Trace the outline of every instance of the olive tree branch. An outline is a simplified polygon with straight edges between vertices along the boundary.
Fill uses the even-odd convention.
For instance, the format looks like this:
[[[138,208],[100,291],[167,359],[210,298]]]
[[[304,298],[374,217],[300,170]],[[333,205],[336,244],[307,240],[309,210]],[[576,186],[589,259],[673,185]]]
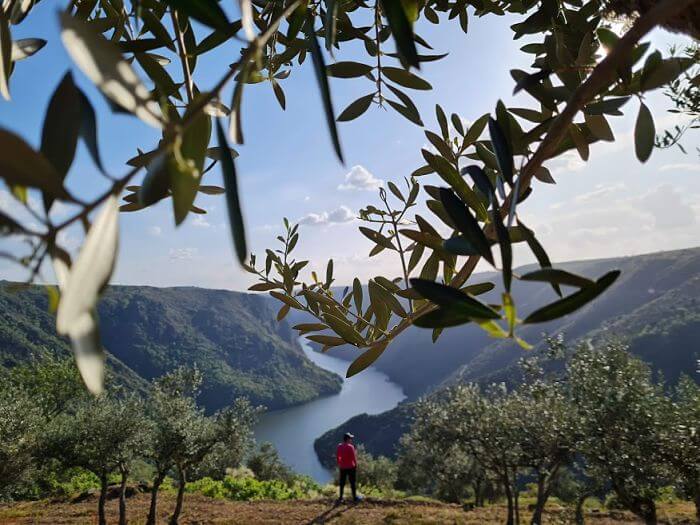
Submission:
[[[616,71],[625,61],[638,42],[649,32],[668,18],[678,14],[698,0],[663,0],[638,19],[631,28],[618,42],[606,58],[595,67],[586,81],[579,86],[570,98],[564,110],[556,117],[538,148],[520,173],[519,196],[514,196],[514,189],[510,192],[501,208],[500,215],[505,216],[513,198],[522,196],[529,186],[534,174],[544,161],[550,158],[567,132],[568,127],[577,113],[616,78]],[[452,287],[461,287],[472,274],[480,259],[479,255],[471,255],[449,283]],[[389,332],[387,342],[406,330],[412,323],[412,319],[435,309],[436,305],[426,304],[415,311],[414,315],[404,319]],[[490,224],[484,228],[489,230]]]
[[[648,33],[665,20],[679,13],[694,4],[697,0],[663,0],[638,19],[630,29],[616,44],[607,56],[593,70],[591,74],[575,91],[571,96],[564,110],[556,117],[543,140],[520,174],[520,197],[529,188],[532,178],[541,165],[554,154],[559,144],[566,134],[570,125],[577,113],[616,78],[618,68],[622,66],[639,41]],[[503,207],[507,209],[513,197],[512,191]]]
[[[265,44],[276,32],[281,21],[291,14],[299,4],[301,0],[294,0],[267,29],[264,33],[251,42],[242,55],[240,60],[231,65],[227,72],[211,90],[195,100],[177,128],[172,128],[166,135],[156,150],[157,154],[163,152],[172,145],[178,135],[191,124],[203,109],[217,97],[226,84],[232,79],[242,65],[248,62]],[[55,233],[79,220],[83,220],[96,208],[112,195],[120,192],[141,169],[140,165],[132,169],[123,176],[115,181],[112,186],[95,200],[85,204],[81,211],[58,225],[50,228],[47,236]]]
[[[187,51],[183,33],[180,27],[177,13],[175,9],[171,8],[171,19],[176,36],[179,57],[181,62],[188,100],[188,103],[192,101],[194,97],[192,76],[189,64]]]

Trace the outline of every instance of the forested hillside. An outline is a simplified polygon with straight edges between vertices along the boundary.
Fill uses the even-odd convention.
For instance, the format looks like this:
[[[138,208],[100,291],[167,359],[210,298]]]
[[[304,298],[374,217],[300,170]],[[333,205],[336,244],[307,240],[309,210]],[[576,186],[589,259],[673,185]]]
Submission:
[[[563,263],[555,266],[578,274],[593,277],[615,268],[622,270],[622,275],[615,284],[593,303],[564,318],[546,323],[521,327],[519,334],[536,347],[542,343],[542,334],[564,333],[569,342],[584,337],[617,335],[632,339],[633,351],[649,360],[669,378],[677,377],[680,372],[694,370],[696,359],[700,358],[700,349],[691,348],[692,334],[700,341],[698,280],[700,276],[700,248],[628,257]],[[465,380],[479,380],[506,369],[522,356],[522,349],[511,340],[495,341],[474,325],[467,325],[446,329],[434,345],[431,341],[431,331],[412,327],[400,336],[374,365],[402,385],[407,395],[415,398],[442,383],[456,377]],[[537,306],[554,300],[555,294],[551,288],[516,280],[513,284],[512,293],[520,310],[519,317],[524,317]],[[501,296],[500,282],[496,273],[475,274],[470,283],[493,282],[497,288],[480,298],[489,301]],[[329,350],[334,356],[356,358],[355,350],[346,346]],[[683,340],[689,341],[682,351],[678,348],[673,359],[668,358]],[[535,268],[527,267],[517,268],[516,273],[520,275]]]
[[[193,288],[159,288],[135,286],[114,286],[109,288],[99,306],[101,336],[108,353],[109,368],[117,382],[126,383],[132,388],[143,388],[146,382],[181,365],[196,365],[203,371],[204,379],[201,401],[210,411],[229,405],[237,396],[248,396],[252,402],[274,409],[302,402],[338,391],[340,382],[338,377],[315,366],[305,358],[286,322],[278,323],[267,302],[259,297],[234,292]],[[58,355],[70,353],[68,342],[56,335],[54,317],[49,313],[47,293],[40,286],[33,286],[15,290],[12,284],[4,282],[0,288],[0,363],[7,366],[47,353]]]
[[[521,336],[540,349],[544,343],[543,334],[563,334],[568,343],[586,340],[597,342],[612,337],[621,338],[629,344],[631,352],[641,357],[669,382],[675,382],[681,373],[697,377],[700,350],[700,248],[613,259],[573,262],[556,265],[582,275],[597,275],[614,268],[622,269],[622,275],[612,287],[592,303],[563,319],[521,329]],[[400,337],[375,365],[401,384],[409,396],[415,398],[419,395],[450,384],[468,382],[486,383],[518,380],[517,362],[526,353],[511,341],[495,342],[474,326],[467,325],[446,330],[434,346],[430,340],[430,331],[412,328]],[[396,444],[408,422],[401,419],[411,417],[411,403],[405,403],[394,410],[375,416],[359,416],[321,436],[316,443],[316,449],[322,459],[348,428],[365,442],[370,453],[394,456]],[[532,305],[548,302],[554,295],[553,291],[516,280],[513,284],[513,293],[523,310],[519,316],[527,314]],[[473,281],[492,280],[485,274]],[[519,268],[516,273],[524,273],[528,268]],[[335,351],[341,356],[345,349]]]

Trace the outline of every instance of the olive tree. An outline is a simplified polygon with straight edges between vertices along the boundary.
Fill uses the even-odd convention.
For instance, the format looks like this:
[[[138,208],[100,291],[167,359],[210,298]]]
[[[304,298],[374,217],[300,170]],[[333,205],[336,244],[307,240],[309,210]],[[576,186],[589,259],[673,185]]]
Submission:
[[[657,520],[655,499],[665,480],[665,465],[661,444],[665,424],[664,419],[665,399],[661,387],[653,382],[648,366],[629,354],[624,344],[612,342],[597,350],[583,347],[576,352],[567,368],[568,383],[572,400],[580,416],[580,431],[576,447],[585,458],[588,474],[603,481],[609,481],[614,492],[624,505],[648,524],[655,524]]]
[[[143,415],[144,411],[142,403],[136,398],[116,399],[103,395],[81,403],[70,413],[62,414],[52,420],[43,437],[43,455],[60,460],[64,465],[83,468],[96,475],[100,483],[100,490],[98,502],[98,521],[100,525],[106,525],[105,507],[108,485],[108,476],[113,472],[118,471],[121,477],[119,506],[120,524],[126,524],[126,508],[125,491],[131,462],[137,457],[145,442],[147,426]]]
[[[178,479],[178,488],[175,508],[170,519],[171,524],[177,524],[182,510],[185,489],[189,474],[213,456],[226,463],[215,465],[220,470],[238,466],[252,443],[252,428],[259,412],[245,399],[239,399],[230,407],[224,409],[209,417],[196,403],[202,379],[201,373],[196,369],[179,368],[155,381],[148,403],[147,411],[150,422],[149,443],[145,450],[155,469],[149,513],[147,523],[155,524],[157,520],[157,498],[159,489],[168,473],[174,470]]]
[[[0,391],[0,499],[10,498],[13,493],[30,474],[36,466],[35,455],[42,426],[43,418],[33,399],[24,391],[18,388],[10,387],[3,387]]]
[[[413,324],[433,328],[436,338],[444,327],[473,321],[495,337],[514,337],[518,318],[509,290],[512,279],[512,243],[523,242],[533,251],[542,268],[522,278],[550,283],[561,296],[560,284],[571,284],[579,290],[535,311],[522,322],[537,323],[563,315],[598,296],[616,280],[617,271],[591,280],[553,270],[545,250],[518,216],[518,208],[538,183],[554,182],[545,163],[573,148],[586,161],[592,142],[615,140],[607,120],[630,107],[636,112],[635,153],[643,163],[651,156],[655,137],[654,119],[643,98],[651,91],[670,84],[691,67],[695,58],[652,52],[642,40],[656,26],[698,37],[697,0],[637,2],[630,0],[389,0],[363,1],[240,0],[233,19],[217,0],[190,2],[178,0],[66,0],[60,13],[61,40],[73,62],[118,111],[129,114],[160,132],[157,144],[143,144],[119,174],[105,168],[97,138],[98,120],[91,101],[67,73],[56,87],[46,110],[38,149],[10,130],[0,130],[0,148],[9,153],[0,159],[0,176],[30,217],[25,220],[4,208],[0,214],[0,232],[26,240],[27,252],[3,252],[2,256],[27,268],[29,281],[44,277],[47,260],[53,265],[60,294],[54,289],[57,331],[71,339],[79,369],[90,391],[101,391],[104,353],[99,341],[95,305],[114,268],[119,235],[118,212],[137,212],[160,201],[172,202],[174,222],[180,225],[188,214],[207,212],[194,203],[198,193],[225,195],[238,261],[261,278],[256,289],[270,291],[284,302],[283,308],[310,310],[319,320],[299,329],[329,347],[347,342],[364,350],[348,373],[356,373],[375,360],[397,335]],[[514,38],[528,40],[521,50],[533,59],[529,70],[511,70],[515,90],[532,96],[532,107],[509,107],[495,100],[492,108],[468,109],[471,126],[437,106],[438,131],[424,130],[432,147],[403,190],[392,182],[378,207],[369,205],[360,215],[368,224],[361,230],[374,244],[373,254],[386,249],[398,255],[396,275],[369,281],[369,302],[362,306],[359,294],[332,295],[332,270],[325,280],[300,278],[303,263],[287,257],[297,239],[294,227],[288,229],[283,258],[271,249],[262,269],[248,253],[231,142],[242,143],[245,124],[241,111],[243,96],[254,84],[269,84],[283,110],[287,104],[284,85],[305,62],[314,71],[333,149],[343,159],[336,122],[358,119],[373,107],[393,110],[415,126],[424,122],[409,92],[432,88],[419,74],[421,64],[442,58],[419,33],[428,24],[458,24],[466,34],[470,18],[507,15],[517,21],[512,26]],[[5,0],[0,11],[0,94],[9,101],[15,88],[12,73],[19,67],[32,68],[31,56],[47,44],[42,35],[14,40],[15,25],[30,33],[36,2]],[[497,244],[505,291],[500,311],[473,298],[478,290],[466,284],[480,259],[496,265],[492,246]],[[96,195],[87,188],[68,183],[78,141],[86,145],[104,185]],[[336,116],[327,77],[366,79],[363,94]],[[232,63],[221,63],[219,80],[203,86],[197,64],[224,44],[238,46]],[[426,206],[453,233],[444,239],[426,218],[411,213],[420,193],[419,177],[436,172],[444,187],[424,186]],[[70,256],[60,233],[81,223],[87,232],[76,257]],[[611,32],[609,18],[620,13],[633,21],[622,35]],[[206,175],[216,166],[223,172],[224,188],[207,184]],[[55,201],[69,206],[68,216],[56,217]],[[30,193],[41,197],[42,209],[30,207]],[[221,99],[228,86],[233,86],[231,100]]]
[[[679,381],[674,391],[674,400],[669,404],[665,419],[665,427],[663,432],[662,453],[670,468],[670,477],[675,480],[682,493],[694,501],[696,509],[696,518],[700,523],[700,385],[688,376],[682,376]]]

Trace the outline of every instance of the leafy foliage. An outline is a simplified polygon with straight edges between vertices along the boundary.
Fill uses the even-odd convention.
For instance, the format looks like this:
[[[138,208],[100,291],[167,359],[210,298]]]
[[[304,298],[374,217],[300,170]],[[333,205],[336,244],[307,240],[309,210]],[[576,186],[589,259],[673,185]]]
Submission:
[[[175,224],[181,224],[189,213],[207,213],[195,204],[197,193],[226,193],[237,258],[250,267],[235,179],[234,153],[226,142],[243,143],[242,99],[247,86],[268,82],[283,110],[286,104],[283,82],[311,55],[333,147],[343,160],[327,76],[364,79],[372,86],[338,115],[341,122],[358,118],[373,105],[390,108],[420,127],[424,122],[407,90],[429,90],[432,85],[416,73],[421,63],[442,58],[445,54],[422,54],[432,47],[416,32],[422,23],[441,24],[455,19],[466,34],[470,16],[513,16],[513,37],[535,38],[521,49],[533,56],[532,71],[511,70],[516,87],[535,99],[535,108],[508,108],[499,102],[492,113],[481,115],[470,128],[438,106],[439,133],[426,130],[426,137],[436,151],[423,150],[425,162],[407,182],[406,195],[390,190],[402,204],[382,210],[367,208],[362,217],[379,228],[370,233],[376,249],[396,251],[401,263],[401,276],[372,279],[369,310],[353,312],[343,305],[348,295],[337,300],[314,280],[302,288],[302,304],[297,298],[300,268],[276,260],[283,287],[274,291],[285,303],[280,318],[291,308],[308,308],[337,335],[314,334],[327,347],[347,342],[365,350],[349,373],[357,373],[377,359],[394,337],[427,313],[436,339],[444,326],[471,320],[495,338],[512,338],[527,347],[515,332],[520,322],[511,296],[504,296],[500,306],[504,325],[473,315],[434,314],[436,306],[409,286],[410,273],[460,289],[464,287],[480,257],[494,264],[490,244],[500,245],[500,269],[507,293],[513,278],[511,244],[525,239],[544,268],[551,266],[541,245],[517,219],[517,207],[531,192],[532,179],[553,182],[543,163],[572,148],[586,161],[591,143],[612,138],[606,118],[619,115],[627,100],[676,81],[692,64],[695,58],[651,54],[642,66],[636,65],[649,48],[641,39],[656,26],[673,23],[693,0],[665,0],[641,15],[621,38],[605,26],[611,8],[606,2],[573,0],[559,1],[464,0],[459,2],[378,0],[370,4],[360,2],[240,1],[240,18],[232,20],[216,0],[189,2],[166,0],[144,2],[72,2],[59,16],[62,42],[76,65],[118,111],[128,113],[162,132],[158,145],[140,148],[120,177],[104,172],[91,102],[66,74],[49,102],[39,152],[9,130],[0,130],[0,146],[13,153],[0,159],[0,173],[16,198],[31,211],[34,221],[23,225],[3,210],[0,219],[3,233],[28,239],[28,255],[2,254],[28,269],[30,282],[42,274],[45,259],[52,259],[61,289],[56,328],[71,339],[83,378],[93,393],[101,391],[104,351],[97,336],[96,302],[115,262],[118,231],[115,200],[125,192],[121,212],[135,212],[167,198],[172,201]],[[0,94],[10,99],[15,65],[40,50],[45,42],[38,38],[13,40],[13,26],[30,23],[35,2],[5,1],[0,16]],[[106,184],[97,198],[71,194],[64,185],[78,141],[83,140]],[[205,90],[198,85],[197,65],[200,59],[226,42],[241,41],[239,58],[223,69],[219,82]],[[425,187],[429,209],[456,234],[444,240],[427,220],[405,213],[417,202],[418,177],[436,172],[448,187]],[[653,119],[642,102],[636,142],[637,156],[643,161],[649,157],[655,132]],[[87,230],[84,246],[74,262],[61,244],[61,230],[81,222]],[[334,55],[361,44],[368,60],[342,60],[326,65],[323,47]],[[561,316],[597,295],[584,288],[556,312]],[[219,163],[227,180],[224,190],[203,183],[204,176]],[[210,147],[212,118],[229,117],[229,140],[217,124],[217,146]],[[72,206],[69,216],[59,221],[51,214],[51,204],[57,200]],[[40,192],[45,206],[39,213],[27,207],[29,192]],[[230,82],[235,84],[229,106],[220,94]],[[462,171],[480,179],[471,186]],[[290,250],[291,228],[287,227],[286,255]],[[602,45],[610,51],[603,59],[598,52]],[[487,123],[490,135],[481,137]]]

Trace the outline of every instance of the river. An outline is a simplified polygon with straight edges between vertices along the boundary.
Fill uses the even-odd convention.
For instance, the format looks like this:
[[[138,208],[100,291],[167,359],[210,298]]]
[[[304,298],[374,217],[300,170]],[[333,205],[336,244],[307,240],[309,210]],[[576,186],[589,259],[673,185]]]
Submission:
[[[314,400],[304,404],[289,408],[265,413],[256,427],[255,434],[258,444],[267,441],[275,445],[283,461],[299,473],[308,475],[320,483],[326,483],[332,479],[333,473],[322,466],[317,457],[313,447],[314,440],[328,430],[337,426],[353,416],[364,413],[377,414],[393,408],[405,398],[402,388],[377,369],[370,368],[349,379],[344,379],[340,393]],[[306,356],[318,366],[344,377],[349,365],[348,361],[314,351],[303,338],[299,340]],[[360,444],[363,438],[358,435],[355,440]]]

